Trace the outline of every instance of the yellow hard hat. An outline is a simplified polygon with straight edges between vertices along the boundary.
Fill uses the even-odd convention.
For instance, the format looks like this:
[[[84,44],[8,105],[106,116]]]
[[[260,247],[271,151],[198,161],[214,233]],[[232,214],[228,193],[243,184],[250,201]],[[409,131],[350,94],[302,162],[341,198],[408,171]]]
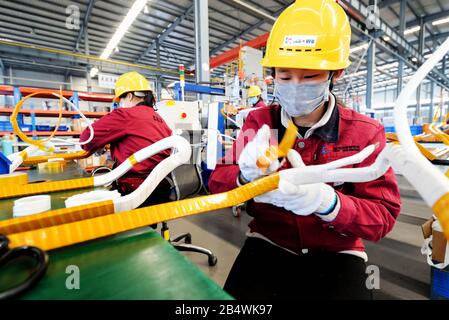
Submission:
[[[117,80],[115,84],[115,95],[114,100],[116,103],[119,99],[122,94],[130,92],[149,91],[151,90],[150,84],[147,79],[142,75],[137,72],[127,72],[129,73],[122,74]]]
[[[256,97],[261,95],[262,94],[261,89],[260,87],[255,85],[256,86],[250,86],[249,90],[248,91],[248,97]]]
[[[297,0],[279,16],[272,29],[267,44],[267,50],[261,65],[266,67],[297,68],[302,69],[333,70],[346,69],[350,64],[349,57],[350,51],[351,29],[348,18],[342,7],[333,0]]]

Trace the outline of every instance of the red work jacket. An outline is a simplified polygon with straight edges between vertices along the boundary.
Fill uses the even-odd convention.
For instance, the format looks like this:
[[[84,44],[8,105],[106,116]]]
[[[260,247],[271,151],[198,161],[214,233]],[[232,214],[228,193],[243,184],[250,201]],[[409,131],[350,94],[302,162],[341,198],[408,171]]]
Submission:
[[[166,137],[171,136],[171,130],[165,122],[153,108],[145,105],[138,105],[130,108],[119,108],[104,116],[93,124],[94,134],[93,140],[87,144],[82,146],[84,150],[92,153],[108,144],[111,146],[111,157],[118,166],[134,153]],[[157,164],[170,155],[170,150],[166,150],[134,166],[123,178],[119,180],[119,184],[126,184],[126,193],[131,192],[139,186]],[[80,141],[86,141],[89,137],[90,133],[89,129],[85,129],[80,136]]]
[[[396,218],[400,212],[400,196],[395,176],[391,167],[386,174],[374,181],[363,183],[346,183],[333,186],[341,202],[341,207],[337,216],[332,222],[328,223],[313,214],[309,216],[299,216],[289,211],[269,204],[257,203],[251,200],[247,205],[247,212],[254,218],[249,225],[251,232],[259,233],[278,245],[300,254],[303,249],[338,252],[347,250],[364,251],[363,239],[377,241],[384,237],[393,228]],[[368,145],[377,143],[380,145],[373,154],[360,164],[352,167],[364,167],[372,164],[386,144],[384,129],[377,121],[337,104],[325,126],[319,128],[307,139],[297,139],[294,147],[301,155],[306,165],[314,165],[326,163],[355,154]],[[237,180],[239,169],[237,163],[241,150],[237,150],[236,145],[246,144],[253,137],[241,133],[238,139],[213,172],[210,178],[209,185],[211,192],[215,193],[227,191],[237,187]],[[280,106],[274,106],[255,110],[249,114],[242,131],[255,132],[265,124],[274,129],[284,130],[280,120]],[[288,163],[280,170],[290,167]]]

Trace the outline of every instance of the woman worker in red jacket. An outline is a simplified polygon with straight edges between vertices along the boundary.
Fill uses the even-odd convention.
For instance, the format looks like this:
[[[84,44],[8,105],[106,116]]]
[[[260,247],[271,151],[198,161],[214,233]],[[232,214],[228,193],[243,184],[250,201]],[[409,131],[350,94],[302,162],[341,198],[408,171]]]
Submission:
[[[121,103],[119,108],[104,116],[93,124],[94,138],[87,144],[83,145],[83,149],[92,153],[110,144],[111,155],[117,167],[134,153],[164,138],[171,136],[171,130],[160,116],[154,110],[155,99],[148,80],[137,72],[130,72],[122,75],[117,79],[115,86],[115,96],[114,101]],[[124,195],[136,190],[157,164],[170,155],[170,151],[166,150],[136,165],[124,176],[117,181],[119,192]],[[163,180],[144,205],[154,204],[167,201],[169,190],[167,185]],[[89,130],[85,129],[80,137],[80,141],[86,141],[89,136]]]
[[[366,272],[367,257],[362,239],[377,242],[391,230],[400,211],[400,197],[394,173],[391,169],[383,176],[368,183],[341,183],[304,185],[292,193],[277,189],[248,202],[247,211],[254,219],[249,224],[248,237],[235,262],[226,281],[225,290],[238,299],[372,299],[372,294]],[[226,191],[259,178],[266,173],[257,167],[256,161],[268,147],[270,134],[279,133],[279,140],[290,120],[296,124],[299,133],[293,150],[289,152],[288,161],[283,166],[274,161],[268,173],[294,166],[323,164],[352,155],[372,144],[378,144],[377,150],[356,168],[371,165],[386,143],[383,126],[376,121],[343,106],[331,92],[333,85],[350,63],[349,58],[351,33],[349,21],[343,9],[333,0],[298,0],[280,15],[273,27],[268,41],[266,54],[262,64],[274,70],[276,104],[250,113],[237,141],[211,175],[209,186],[213,193]]]
[[[262,97],[262,92],[260,87],[256,85],[252,86],[250,86],[248,90],[248,104],[250,108],[253,108],[266,107],[266,105]]]

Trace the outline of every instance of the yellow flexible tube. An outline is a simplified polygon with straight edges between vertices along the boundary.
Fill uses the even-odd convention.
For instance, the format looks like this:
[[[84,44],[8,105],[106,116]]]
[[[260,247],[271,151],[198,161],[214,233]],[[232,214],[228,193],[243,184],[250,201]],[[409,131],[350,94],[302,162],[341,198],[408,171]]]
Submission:
[[[18,233],[9,234],[10,246],[12,248],[26,245],[38,247],[44,250],[51,250],[107,236],[137,228],[201,213],[233,206],[249,200],[257,196],[277,188],[279,181],[279,173],[274,174],[237,188],[228,192],[168,203],[137,209],[115,214],[108,214],[94,218]]]
[[[447,193],[437,201],[432,208],[433,211],[437,217],[441,225],[445,235],[446,239],[448,239],[449,241],[449,193]]]
[[[39,140],[35,140],[31,139],[27,136],[21,131],[17,121],[17,117],[19,113],[24,102],[33,96],[46,93],[42,91],[38,91],[28,95],[20,100],[16,105],[10,118],[11,123],[15,134],[19,137],[25,142],[37,146],[41,150],[48,152],[54,152],[54,148],[49,148],[43,143],[48,141],[53,138],[57,131],[60,125],[62,117],[62,104],[63,98],[62,94],[62,90],[60,87],[60,92],[59,113],[58,122],[54,130],[50,136],[46,139]]]
[[[71,153],[67,153],[55,154],[40,156],[25,157],[24,162],[23,160],[23,165],[33,165],[46,162],[51,159],[60,158],[66,160],[70,160],[83,159],[89,157],[91,154],[88,152],[83,150],[77,152]]]

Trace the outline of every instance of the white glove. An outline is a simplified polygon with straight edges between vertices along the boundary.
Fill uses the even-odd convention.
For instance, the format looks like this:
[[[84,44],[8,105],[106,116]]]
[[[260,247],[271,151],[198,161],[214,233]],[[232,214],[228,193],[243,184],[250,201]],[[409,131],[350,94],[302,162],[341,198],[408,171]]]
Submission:
[[[238,161],[239,166],[242,177],[246,180],[250,182],[255,180],[264,175],[272,173],[277,171],[279,167],[279,162],[277,159],[272,162],[268,169],[264,171],[258,167],[256,163],[260,156],[264,154],[269,147],[270,129],[267,125],[263,125],[258,131],[256,135],[253,140],[248,143],[242,151]]]
[[[334,189],[330,186],[324,183],[319,183],[300,186],[298,187],[288,182],[281,179],[279,184],[279,188],[275,190],[254,198],[255,203],[256,202],[270,203],[278,207],[281,207],[298,215],[305,216],[315,213],[325,215],[331,212],[336,207],[338,199]],[[290,150],[288,154],[288,158],[293,168],[305,167],[305,166],[299,153],[294,150]]]

